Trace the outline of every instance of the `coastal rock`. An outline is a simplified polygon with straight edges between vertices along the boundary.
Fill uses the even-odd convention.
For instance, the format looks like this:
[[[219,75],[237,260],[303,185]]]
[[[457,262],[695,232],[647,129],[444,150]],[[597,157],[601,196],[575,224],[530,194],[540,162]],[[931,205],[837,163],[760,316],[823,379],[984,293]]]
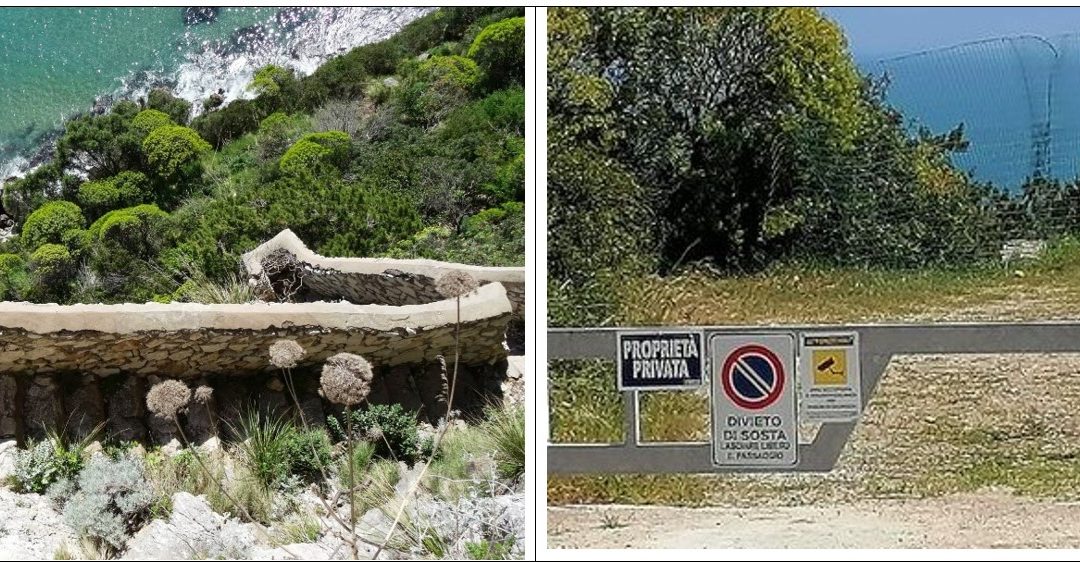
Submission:
[[[7,560],[53,559],[60,550],[66,550],[70,553],[77,553],[79,541],[71,529],[63,523],[62,516],[53,507],[51,501],[44,496],[36,494],[18,494],[0,486],[0,511],[3,515],[0,519],[0,557]]]
[[[212,23],[217,19],[220,8],[216,7],[187,7],[183,9],[183,19],[185,25],[190,26],[205,23]]]
[[[214,512],[202,496],[194,496],[186,492],[179,492],[172,496],[173,509],[168,521],[155,520],[141,530],[129,541],[123,560],[171,559],[235,559],[248,558],[258,539],[252,525],[241,523],[234,519],[228,519]]]

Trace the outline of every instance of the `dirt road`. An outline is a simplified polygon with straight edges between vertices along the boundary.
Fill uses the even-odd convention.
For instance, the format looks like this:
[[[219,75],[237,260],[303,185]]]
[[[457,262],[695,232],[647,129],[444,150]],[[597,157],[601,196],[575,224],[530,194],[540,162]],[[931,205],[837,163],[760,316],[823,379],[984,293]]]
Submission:
[[[752,508],[684,508],[633,506],[573,506],[548,509],[548,548],[1080,548],[1080,502],[1052,502],[1021,497],[999,490],[918,500],[869,500],[851,504]]]

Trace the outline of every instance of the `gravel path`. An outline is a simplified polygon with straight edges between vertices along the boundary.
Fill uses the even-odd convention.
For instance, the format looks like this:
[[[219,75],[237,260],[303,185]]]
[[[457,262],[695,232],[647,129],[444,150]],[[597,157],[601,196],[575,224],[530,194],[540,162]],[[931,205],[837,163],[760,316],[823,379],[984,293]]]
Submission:
[[[686,508],[615,506],[588,506],[548,509],[548,548],[1080,548],[1080,502],[1058,503],[1023,498],[1002,492],[988,491],[921,500],[874,500],[842,505],[751,508]]]

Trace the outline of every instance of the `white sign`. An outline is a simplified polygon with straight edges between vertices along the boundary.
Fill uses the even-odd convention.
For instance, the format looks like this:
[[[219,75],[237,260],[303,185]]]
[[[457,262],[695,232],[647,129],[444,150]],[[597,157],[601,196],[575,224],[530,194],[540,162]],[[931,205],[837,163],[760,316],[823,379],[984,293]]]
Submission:
[[[713,460],[717,466],[790,466],[797,464],[798,454],[795,367],[795,335],[732,335],[714,334],[708,339],[713,371]]]
[[[804,333],[799,335],[799,357],[801,390],[800,411],[801,419],[806,422],[842,422],[856,420],[861,414],[861,376],[858,351],[858,333]]]

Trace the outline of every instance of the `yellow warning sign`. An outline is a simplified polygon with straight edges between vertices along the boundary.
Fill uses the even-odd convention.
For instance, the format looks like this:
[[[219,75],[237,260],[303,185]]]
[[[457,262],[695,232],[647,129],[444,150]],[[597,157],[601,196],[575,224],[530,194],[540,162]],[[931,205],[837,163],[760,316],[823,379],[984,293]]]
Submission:
[[[847,371],[846,358],[847,354],[845,349],[815,349],[812,353],[814,385],[847,385]]]

